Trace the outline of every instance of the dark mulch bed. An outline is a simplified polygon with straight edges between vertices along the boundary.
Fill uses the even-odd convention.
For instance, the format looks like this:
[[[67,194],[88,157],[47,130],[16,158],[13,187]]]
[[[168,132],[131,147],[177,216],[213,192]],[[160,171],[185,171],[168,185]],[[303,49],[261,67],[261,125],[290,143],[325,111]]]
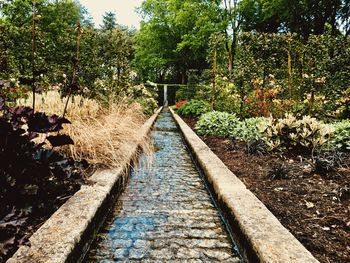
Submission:
[[[238,143],[236,150],[230,150],[230,140],[212,136],[200,137],[228,167],[231,171],[241,179],[246,185],[267,207],[294,236],[321,262],[335,262],[339,263],[350,262],[350,168],[341,168],[326,176],[315,173],[310,156],[303,156],[295,154],[258,156],[245,153],[245,143]],[[269,172],[272,167],[283,162],[289,171],[287,179],[272,180]],[[193,129],[197,120],[185,118],[186,123]],[[350,155],[346,154],[344,167],[350,167]]]

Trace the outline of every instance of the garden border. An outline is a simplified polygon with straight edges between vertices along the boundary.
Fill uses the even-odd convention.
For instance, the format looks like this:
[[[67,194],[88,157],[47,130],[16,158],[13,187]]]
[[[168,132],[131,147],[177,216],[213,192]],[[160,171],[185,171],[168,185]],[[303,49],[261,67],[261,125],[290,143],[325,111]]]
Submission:
[[[117,198],[123,189],[128,178],[124,175],[129,171],[131,161],[138,151],[139,145],[135,143],[132,153],[129,157],[129,161],[123,164],[120,168],[96,171],[89,179],[90,185],[85,185],[62,205],[30,238],[30,246],[21,246],[13,256],[6,263],[57,263],[70,262],[75,263],[83,260],[93,240],[101,226],[110,208],[111,203]],[[147,136],[160,112],[162,108],[159,108],[143,125],[140,129],[140,133],[142,137]]]
[[[314,263],[319,262],[278,220],[254,194],[246,188],[242,181],[231,172],[226,166],[179,116],[170,108],[170,110],[180,129],[198,165],[202,170],[204,175],[215,198],[223,212],[228,223],[238,244],[240,252],[248,262],[284,263],[288,262],[299,263]]]

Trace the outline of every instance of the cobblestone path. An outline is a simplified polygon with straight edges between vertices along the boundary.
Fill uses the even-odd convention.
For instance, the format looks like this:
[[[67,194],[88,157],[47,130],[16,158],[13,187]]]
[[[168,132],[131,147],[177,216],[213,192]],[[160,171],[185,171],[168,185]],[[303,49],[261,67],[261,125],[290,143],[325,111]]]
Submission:
[[[136,261],[147,262],[241,262],[227,233],[217,210],[213,204],[201,178],[196,169],[178,131],[174,121],[169,112],[162,112],[157,121],[152,135],[154,139],[156,150],[152,167],[145,168],[143,160],[138,168],[132,171],[131,177],[124,193],[118,200],[110,217],[88,255],[86,262],[132,262]]]

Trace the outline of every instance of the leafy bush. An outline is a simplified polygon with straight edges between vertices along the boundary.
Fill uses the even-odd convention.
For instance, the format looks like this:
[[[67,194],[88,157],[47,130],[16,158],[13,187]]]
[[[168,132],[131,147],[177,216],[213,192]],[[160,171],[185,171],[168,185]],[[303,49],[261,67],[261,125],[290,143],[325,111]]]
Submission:
[[[207,112],[210,111],[210,106],[207,102],[200,100],[191,100],[191,101],[179,107],[177,111],[179,115],[186,117],[198,117]]]
[[[271,150],[275,149],[286,150],[311,150],[316,147],[319,147],[323,145],[328,141],[333,130],[329,125],[326,125],[309,116],[304,116],[300,121],[292,115],[286,113],[285,118],[273,120],[270,124],[266,124],[264,129],[266,137],[266,141],[268,145]]]
[[[263,136],[262,127],[272,122],[270,118],[260,117],[256,117],[254,118],[249,118],[239,122],[237,124],[234,128],[233,134],[236,138],[244,141],[257,140],[262,138]]]
[[[330,141],[330,148],[334,148],[344,150],[350,150],[350,121],[348,120],[343,120],[345,121],[335,123],[331,125],[334,130],[334,132]]]
[[[66,180],[72,175],[67,172],[66,167],[69,161],[65,159],[54,151],[43,148],[45,141],[38,143],[33,142],[39,133],[46,134],[53,132],[57,132],[63,129],[63,124],[70,123],[67,119],[54,115],[48,116],[42,112],[35,112],[29,107],[24,106],[10,107],[6,106],[4,99],[0,97],[0,110],[2,114],[0,118],[0,179],[1,183],[0,195],[0,199],[5,199],[5,203],[18,202],[26,203],[27,196],[38,195],[45,194],[43,190],[50,186],[50,178],[55,177],[61,180]],[[70,144],[74,144],[72,140],[68,135],[59,134],[46,136],[47,141],[54,147]]]
[[[136,101],[135,102],[141,105],[143,110],[143,113],[149,116],[151,116],[155,111],[158,107],[158,105],[154,98],[138,98],[134,100]]]
[[[54,147],[74,143],[69,136],[63,134],[55,135],[51,134],[62,130],[63,124],[70,123],[67,119],[54,115],[48,116],[43,112],[34,112],[32,108],[24,106],[10,107],[5,104],[4,98],[0,96],[0,204],[0,243],[9,245],[0,249],[0,257],[9,255],[9,251],[26,241],[24,230],[19,228],[28,221],[49,214],[54,211],[61,202],[58,197],[72,194],[78,189],[81,183],[80,171],[88,166],[86,162],[76,162],[72,159],[67,159],[57,152],[43,147],[47,141]],[[46,139],[36,143],[38,134],[45,134]]]
[[[14,79],[10,79],[12,80],[0,80],[0,96],[6,98],[7,103],[11,102],[15,102],[17,98],[25,97],[27,90],[23,86],[19,86],[17,81]]]
[[[256,118],[252,118],[241,121],[237,118],[235,114],[231,114],[224,112],[218,112],[214,111],[214,112],[207,113],[201,116],[198,122],[196,127],[197,131],[200,135],[214,135],[226,137],[231,137],[235,139],[246,141],[257,140],[263,137],[262,129],[263,128],[259,127],[267,124],[271,122],[271,119],[262,117]]]
[[[156,91],[151,87],[146,87],[145,85],[141,84],[139,85],[129,86],[125,93],[123,97],[127,97],[133,99],[143,107],[143,109],[144,113],[148,115],[152,115],[157,107],[158,107],[158,102],[154,99],[156,95]]]
[[[213,111],[202,115],[198,121],[196,127],[196,129],[199,135],[213,135],[225,137],[233,136],[235,127],[240,123],[239,119],[234,114],[230,114],[225,112],[219,112]]]

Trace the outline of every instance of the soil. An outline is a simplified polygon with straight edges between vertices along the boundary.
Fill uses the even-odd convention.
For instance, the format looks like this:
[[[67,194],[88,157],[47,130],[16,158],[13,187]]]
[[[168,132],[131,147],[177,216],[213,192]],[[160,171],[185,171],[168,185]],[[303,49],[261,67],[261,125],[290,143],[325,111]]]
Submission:
[[[266,206],[293,235],[322,263],[334,262],[339,263],[350,262],[350,154],[345,154],[344,163],[341,168],[327,174],[317,174],[310,155],[293,154],[291,153],[285,154],[253,155],[246,153],[246,146],[245,142],[238,142],[233,148],[231,140],[214,136],[200,137],[226,165]],[[283,164],[288,173],[281,180],[276,173],[271,172],[273,168],[277,169]],[[185,122],[194,130],[196,119],[184,118]]]

